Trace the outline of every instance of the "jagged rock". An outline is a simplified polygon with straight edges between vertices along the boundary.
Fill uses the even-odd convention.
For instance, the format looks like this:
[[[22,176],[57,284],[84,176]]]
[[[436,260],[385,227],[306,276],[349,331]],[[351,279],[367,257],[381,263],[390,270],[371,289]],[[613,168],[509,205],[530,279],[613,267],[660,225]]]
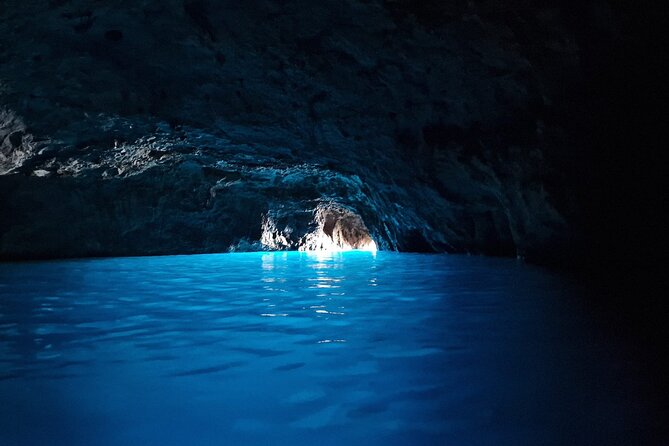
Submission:
[[[302,237],[298,245],[298,249],[308,251],[331,250],[366,250],[375,251],[377,247],[361,217],[353,211],[339,205],[333,203],[325,205],[320,205],[314,212],[313,224],[316,229]]]
[[[234,2],[141,0],[113,7],[81,0],[41,3],[7,0],[0,13],[0,258],[151,254],[256,249],[320,248],[325,240],[340,248],[377,246],[381,249],[486,253],[548,259],[569,250],[574,206],[559,168],[571,147],[559,98],[580,75],[579,48],[558,9],[537,6],[505,11],[484,2],[458,2],[458,7],[423,9],[422,3],[344,0],[339,2],[283,1]]]

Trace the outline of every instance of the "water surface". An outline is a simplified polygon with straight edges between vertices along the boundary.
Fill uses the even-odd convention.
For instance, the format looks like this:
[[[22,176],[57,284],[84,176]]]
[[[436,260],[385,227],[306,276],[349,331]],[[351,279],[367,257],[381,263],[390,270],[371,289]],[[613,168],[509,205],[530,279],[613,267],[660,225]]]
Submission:
[[[574,286],[558,275],[510,260],[458,256],[360,252],[312,254],[294,252],[96,259],[0,265],[0,446],[9,445],[403,445],[546,445],[629,444],[647,429],[648,417],[629,363],[619,345],[599,335]]]

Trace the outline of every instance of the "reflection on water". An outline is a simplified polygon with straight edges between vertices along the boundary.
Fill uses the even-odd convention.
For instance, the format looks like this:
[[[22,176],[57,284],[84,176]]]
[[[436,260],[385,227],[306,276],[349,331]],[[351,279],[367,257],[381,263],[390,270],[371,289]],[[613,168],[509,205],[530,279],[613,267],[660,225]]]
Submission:
[[[618,346],[596,335],[591,322],[576,304],[575,291],[559,277],[512,261],[468,257],[350,252],[342,253],[267,253],[88,260],[0,265],[0,427],[0,445],[106,445],[149,444],[164,445],[255,444],[292,445],[591,444],[632,444],[653,426],[639,391],[642,384]]]

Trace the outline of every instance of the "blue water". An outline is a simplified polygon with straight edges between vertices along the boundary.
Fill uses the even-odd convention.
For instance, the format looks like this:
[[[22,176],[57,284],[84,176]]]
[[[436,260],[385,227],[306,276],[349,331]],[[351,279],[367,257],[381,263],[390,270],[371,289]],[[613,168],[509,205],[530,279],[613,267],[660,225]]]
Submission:
[[[265,253],[75,260],[0,265],[0,445],[346,445],[548,445],[627,444],[647,427],[644,403],[622,348],[599,334],[575,287],[558,275],[511,260],[459,256],[348,252],[335,254]]]

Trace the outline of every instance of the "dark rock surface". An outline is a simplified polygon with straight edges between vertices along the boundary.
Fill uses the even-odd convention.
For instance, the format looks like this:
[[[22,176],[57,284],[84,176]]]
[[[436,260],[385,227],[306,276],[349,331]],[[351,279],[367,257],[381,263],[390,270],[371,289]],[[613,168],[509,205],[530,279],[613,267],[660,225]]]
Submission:
[[[389,0],[287,1],[142,0],[111,2],[73,0],[27,1],[7,0],[0,5],[0,259],[208,252],[257,249],[294,249],[314,246],[313,235],[325,232],[336,244],[367,245],[370,236],[381,249],[463,252],[518,256],[538,261],[566,262],[583,248],[581,180],[575,167],[583,146],[577,126],[588,110],[577,101],[587,75],[578,30],[587,27],[604,37],[617,32],[610,7],[600,2],[575,10],[599,21],[574,25],[572,6],[525,2],[449,2]]]

